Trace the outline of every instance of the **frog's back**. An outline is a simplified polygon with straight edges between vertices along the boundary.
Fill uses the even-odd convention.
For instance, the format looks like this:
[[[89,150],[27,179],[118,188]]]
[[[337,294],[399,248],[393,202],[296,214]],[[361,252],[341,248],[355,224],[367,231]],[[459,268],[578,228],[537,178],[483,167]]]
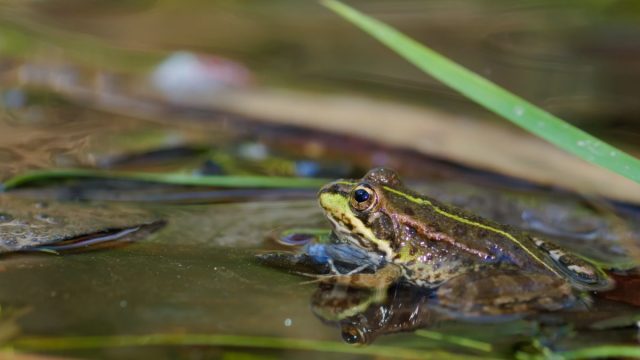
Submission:
[[[450,217],[453,223],[460,222],[466,224],[471,228],[466,233],[458,234],[467,237],[464,241],[492,254],[495,262],[506,262],[516,265],[524,271],[543,272],[549,272],[564,278],[576,289],[591,291],[610,289],[614,284],[612,279],[601,269],[589,260],[562,248],[549,240],[506,225],[499,224],[448,205],[436,204],[442,207],[443,211],[454,215]]]
[[[581,257],[563,249],[548,240],[537,237],[515,228],[497,223],[453,206],[441,203],[435,200],[407,189],[395,192],[396,196],[406,197],[415,203],[419,203],[424,206],[418,208],[419,214],[414,214],[411,218],[420,218],[430,230],[449,238],[451,242],[468,254],[473,254],[479,263],[490,264],[508,263],[515,266],[525,272],[549,273],[567,280],[574,288],[582,290],[602,290],[611,288],[613,284],[612,280],[596,265]]]
[[[496,262],[506,262],[516,265],[524,271],[543,272],[549,272],[564,278],[576,289],[592,291],[610,289],[613,285],[612,279],[594,263],[557,245],[549,240],[506,225],[502,225],[453,207],[440,204],[451,216],[454,223],[459,221],[470,226],[466,233],[458,234],[468,238],[463,241],[491,254]],[[453,225],[454,233],[456,225]]]

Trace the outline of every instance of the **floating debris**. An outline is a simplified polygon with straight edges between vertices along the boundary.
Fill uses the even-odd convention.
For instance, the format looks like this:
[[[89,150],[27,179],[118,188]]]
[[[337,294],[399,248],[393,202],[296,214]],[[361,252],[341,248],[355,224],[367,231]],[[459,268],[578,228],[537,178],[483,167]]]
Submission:
[[[20,198],[3,193],[0,197],[0,253],[35,250],[46,250],[53,251],[70,249],[118,240],[143,229],[148,230],[150,226],[156,227],[162,223],[162,219],[151,212],[135,207],[119,204],[75,203],[68,202],[45,202]]]

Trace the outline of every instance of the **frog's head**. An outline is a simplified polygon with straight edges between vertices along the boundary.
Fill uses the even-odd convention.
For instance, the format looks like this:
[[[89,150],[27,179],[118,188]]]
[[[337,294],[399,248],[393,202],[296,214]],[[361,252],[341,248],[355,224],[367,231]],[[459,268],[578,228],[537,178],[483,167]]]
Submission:
[[[391,260],[395,254],[396,235],[398,231],[398,226],[393,216],[396,212],[388,189],[396,189],[401,187],[401,183],[396,173],[390,169],[382,168],[371,169],[361,180],[337,180],[322,187],[318,194],[319,203],[333,226],[334,233],[340,240],[362,248],[382,254],[387,260]]]

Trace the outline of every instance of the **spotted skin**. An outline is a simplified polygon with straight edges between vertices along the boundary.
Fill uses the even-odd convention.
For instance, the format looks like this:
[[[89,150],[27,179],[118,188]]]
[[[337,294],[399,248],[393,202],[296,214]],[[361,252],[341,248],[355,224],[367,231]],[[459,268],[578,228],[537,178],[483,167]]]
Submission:
[[[437,293],[439,305],[451,311],[466,314],[499,315],[507,313],[524,313],[532,311],[554,311],[571,304],[576,300],[569,283],[559,278],[531,273],[521,273],[516,269],[504,270],[489,269],[485,272],[474,272],[455,278],[438,288]]]
[[[395,173],[388,169],[381,168],[370,170],[361,180],[339,180],[326,185],[318,193],[319,202],[332,225],[336,236],[340,240],[379,254],[389,263],[400,267],[401,271],[396,280],[402,280],[421,287],[436,288],[444,286],[451,293],[455,293],[449,284],[467,284],[472,280],[483,286],[496,286],[509,292],[508,288],[495,283],[495,279],[503,279],[503,284],[512,283],[518,279],[527,284],[533,279],[541,286],[531,287],[508,286],[514,293],[511,298],[528,306],[548,302],[563,302],[552,296],[546,296],[545,291],[554,292],[565,298],[569,297],[570,289],[587,290],[604,290],[613,284],[606,274],[588,261],[563,249],[547,240],[501,224],[496,223],[414,192],[404,187]],[[523,292],[531,292],[531,298],[521,296]],[[483,278],[482,273],[495,275],[494,281],[487,275]],[[502,294],[500,298],[510,297]]]

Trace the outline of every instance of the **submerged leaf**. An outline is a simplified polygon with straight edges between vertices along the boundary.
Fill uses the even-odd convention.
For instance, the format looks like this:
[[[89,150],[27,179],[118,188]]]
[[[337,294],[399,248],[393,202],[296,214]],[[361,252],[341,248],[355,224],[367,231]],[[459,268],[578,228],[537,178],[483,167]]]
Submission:
[[[158,215],[139,208],[125,205],[78,203],[46,202],[20,198],[7,194],[1,194],[0,199],[0,253],[30,250],[65,250],[51,245],[74,239],[84,236],[96,234],[100,236],[112,235],[126,229],[136,228],[157,223],[161,221]]]

